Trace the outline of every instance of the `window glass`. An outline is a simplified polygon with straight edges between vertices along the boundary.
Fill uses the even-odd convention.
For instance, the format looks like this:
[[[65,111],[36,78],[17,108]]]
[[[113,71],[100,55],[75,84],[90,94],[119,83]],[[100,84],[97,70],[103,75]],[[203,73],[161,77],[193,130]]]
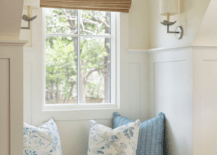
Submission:
[[[80,60],[80,74],[79,79],[80,87],[80,102],[85,103],[110,103],[110,49],[110,39],[108,38],[81,38]]]
[[[48,8],[50,9],[45,9],[45,15],[46,27],[46,31],[44,31],[48,34],[62,34],[60,33],[67,34],[77,34],[77,22],[78,12],[77,10],[63,9],[52,9]]]
[[[112,44],[111,38],[115,36],[111,36],[111,12],[95,11],[60,9],[46,8],[45,11],[45,32],[46,42],[45,57],[46,71],[45,98],[46,104],[73,104],[96,103],[111,103],[111,76],[112,72],[111,63],[112,63],[111,58],[112,53],[111,48]]]
[[[94,35],[105,35],[105,34],[109,35],[110,33],[111,12],[97,11],[91,11],[83,10],[82,12],[81,10],[80,21],[80,32],[81,34]]]
[[[47,104],[68,103],[77,103],[77,38],[70,37],[66,37],[57,36],[53,37],[47,37],[46,40],[46,74],[46,86],[45,90],[46,96],[46,102]]]

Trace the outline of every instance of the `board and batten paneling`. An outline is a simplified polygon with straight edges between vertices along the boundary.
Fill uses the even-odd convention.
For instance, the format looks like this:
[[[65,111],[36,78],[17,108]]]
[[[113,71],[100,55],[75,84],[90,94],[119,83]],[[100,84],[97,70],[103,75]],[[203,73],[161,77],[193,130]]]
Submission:
[[[86,155],[87,153],[88,147],[89,129],[89,120],[76,120],[74,121],[56,121],[57,125],[60,130],[61,143],[63,152],[63,154],[68,155]],[[105,125],[109,127],[112,127],[112,124],[111,119],[107,119],[99,120],[101,119],[96,119],[97,122],[101,124]]]
[[[192,141],[193,133],[193,114],[192,91],[192,59],[192,51],[187,49],[175,51],[176,50],[168,51],[164,51],[157,53],[150,53],[149,58],[150,75],[149,78],[150,84],[150,104],[152,111],[152,117],[156,116],[160,112],[165,113],[166,117],[166,135],[168,151],[169,155],[193,155],[193,139]]]
[[[204,60],[203,63],[203,110],[203,123],[204,129],[203,127],[204,149],[205,153],[211,155],[215,155],[217,152],[216,146],[217,142],[217,95],[217,59],[213,59],[209,60]]]
[[[24,76],[25,74],[24,79],[24,106],[25,104],[24,109],[24,122],[30,124],[31,124],[32,120],[31,114],[32,108],[32,63],[30,62],[25,62],[24,65]]]
[[[0,125],[1,123],[0,132],[0,155],[23,155],[23,45],[27,42],[23,41],[18,41],[14,42],[10,41],[0,41]]]
[[[71,118],[70,114],[68,115],[69,117],[66,121],[65,119],[57,117],[62,113],[58,111],[57,115],[50,115],[46,118],[38,117],[43,121],[40,123],[43,123],[48,120],[49,117],[54,117],[55,120],[59,129],[61,139],[63,154],[70,155],[86,155],[87,151],[89,130],[89,119],[85,118],[84,119],[85,115],[91,119],[95,119],[98,122],[108,126],[112,127],[112,111],[107,110],[101,110],[103,111],[98,110],[93,113],[89,112],[81,111],[77,118]],[[144,104],[145,98],[144,92],[145,86],[140,84],[143,83],[144,85],[146,79],[141,77],[141,74],[145,75],[144,72],[145,71],[143,66],[145,62],[141,63],[129,62],[125,73],[121,73],[125,75],[123,78],[128,80],[124,83],[123,93],[130,95],[121,95],[129,101],[127,102],[121,102],[122,110],[118,109],[113,111],[118,111],[128,117],[135,120],[137,119],[145,120],[149,118],[144,118],[144,115],[148,115],[145,109],[145,102]],[[31,101],[31,89],[33,89],[33,92],[36,91],[32,86],[33,80],[32,82],[31,74],[35,74],[31,68],[31,63],[24,63],[24,79],[26,79],[24,86],[24,92],[27,92],[24,95],[24,105],[25,103],[24,112],[24,120],[31,122],[31,117],[35,118],[38,116],[32,116]],[[111,113],[109,117],[105,119],[104,115],[109,115],[106,113]],[[124,91],[125,85],[128,85],[128,89]],[[103,117],[100,120],[100,114]],[[35,124],[37,126],[41,124],[36,124]],[[73,111],[70,112],[73,113]]]
[[[141,71],[141,65],[142,64],[134,62],[136,63],[129,63],[129,94],[129,102],[132,103],[128,106],[130,106],[130,110],[129,112],[132,118],[132,119],[136,119],[140,118],[141,102],[141,75],[140,77]]]
[[[24,69],[24,80],[25,78],[24,87],[24,119],[27,123],[32,124],[38,126],[46,121],[51,117],[54,117],[58,127],[60,134],[62,146],[63,154],[70,155],[86,155],[87,151],[88,144],[89,126],[89,120],[94,119],[98,122],[108,126],[112,127],[112,114],[115,110],[126,116],[134,120],[138,119],[145,120],[149,119],[149,116],[147,112],[145,112],[148,107],[146,103],[146,99],[147,87],[144,85],[147,84],[147,66],[147,54],[133,54],[125,53],[127,58],[123,61],[120,62],[121,67],[122,67],[120,80],[121,86],[121,109],[111,110],[106,110],[76,111],[60,112],[62,111],[52,112],[43,112],[43,116],[34,115],[34,111],[33,107],[42,104],[34,99],[34,93],[38,93],[36,88],[32,87],[38,83],[38,79],[33,77],[37,75],[37,71],[35,71],[37,64],[36,60],[31,58],[35,53],[34,52],[30,53],[24,51]],[[28,61],[32,60],[31,63]],[[65,116],[61,115],[64,113]],[[74,113],[76,115],[71,115]]]
[[[215,155],[217,152],[217,146],[216,148],[217,140],[217,112],[216,114],[217,108],[217,47],[205,47],[199,48],[194,49],[194,64],[195,68],[194,73],[194,126],[194,154],[197,155]]]

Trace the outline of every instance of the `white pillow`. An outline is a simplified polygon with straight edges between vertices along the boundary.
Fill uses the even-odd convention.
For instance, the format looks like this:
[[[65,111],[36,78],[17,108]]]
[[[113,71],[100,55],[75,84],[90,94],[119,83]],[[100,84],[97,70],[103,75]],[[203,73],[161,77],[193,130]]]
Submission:
[[[23,148],[23,154],[26,155],[62,155],[61,145],[60,140],[58,129],[53,119],[51,118],[49,121],[39,127],[35,127],[27,124],[25,122],[23,125],[23,143],[24,141]]]
[[[90,123],[89,143],[88,150],[88,155],[95,155],[99,154],[110,155],[136,155],[136,153],[138,138],[140,124],[139,120],[117,128],[113,130],[113,129],[97,123],[96,121],[91,120]]]

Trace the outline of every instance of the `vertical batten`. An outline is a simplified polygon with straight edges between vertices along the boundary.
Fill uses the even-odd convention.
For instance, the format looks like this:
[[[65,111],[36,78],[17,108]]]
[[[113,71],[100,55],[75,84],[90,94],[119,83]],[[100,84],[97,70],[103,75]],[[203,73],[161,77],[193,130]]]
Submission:
[[[0,122],[1,126],[0,131],[0,153],[2,155],[6,155],[10,154],[10,150],[8,146],[9,146],[10,142],[9,140],[10,138],[10,131],[9,133],[10,127],[10,94],[9,96],[10,91],[9,78],[10,78],[9,71],[9,59],[5,58],[0,58]]]

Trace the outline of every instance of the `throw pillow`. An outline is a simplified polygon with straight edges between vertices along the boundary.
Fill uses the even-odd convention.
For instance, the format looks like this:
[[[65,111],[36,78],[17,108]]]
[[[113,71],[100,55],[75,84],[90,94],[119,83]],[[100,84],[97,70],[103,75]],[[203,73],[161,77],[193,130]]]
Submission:
[[[60,140],[58,129],[53,119],[51,118],[49,121],[39,127],[35,127],[31,125],[29,125],[25,123],[23,125],[23,143],[24,141],[23,148],[23,154],[26,155],[62,155],[61,145]]]
[[[163,113],[160,113],[158,116],[146,121],[141,123],[139,133],[138,144],[137,148],[136,155],[163,155],[163,150],[164,132],[164,121],[165,117]],[[133,122],[133,120],[127,118],[123,116],[122,116],[116,112],[113,115],[113,129],[117,128],[128,123]]]
[[[96,121],[91,120],[90,123],[89,143],[88,150],[88,155],[95,155],[99,154],[112,155],[136,155],[136,151],[139,131],[140,121],[138,120],[134,122],[124,125],[113,130],[113,129],[97,123]]]

